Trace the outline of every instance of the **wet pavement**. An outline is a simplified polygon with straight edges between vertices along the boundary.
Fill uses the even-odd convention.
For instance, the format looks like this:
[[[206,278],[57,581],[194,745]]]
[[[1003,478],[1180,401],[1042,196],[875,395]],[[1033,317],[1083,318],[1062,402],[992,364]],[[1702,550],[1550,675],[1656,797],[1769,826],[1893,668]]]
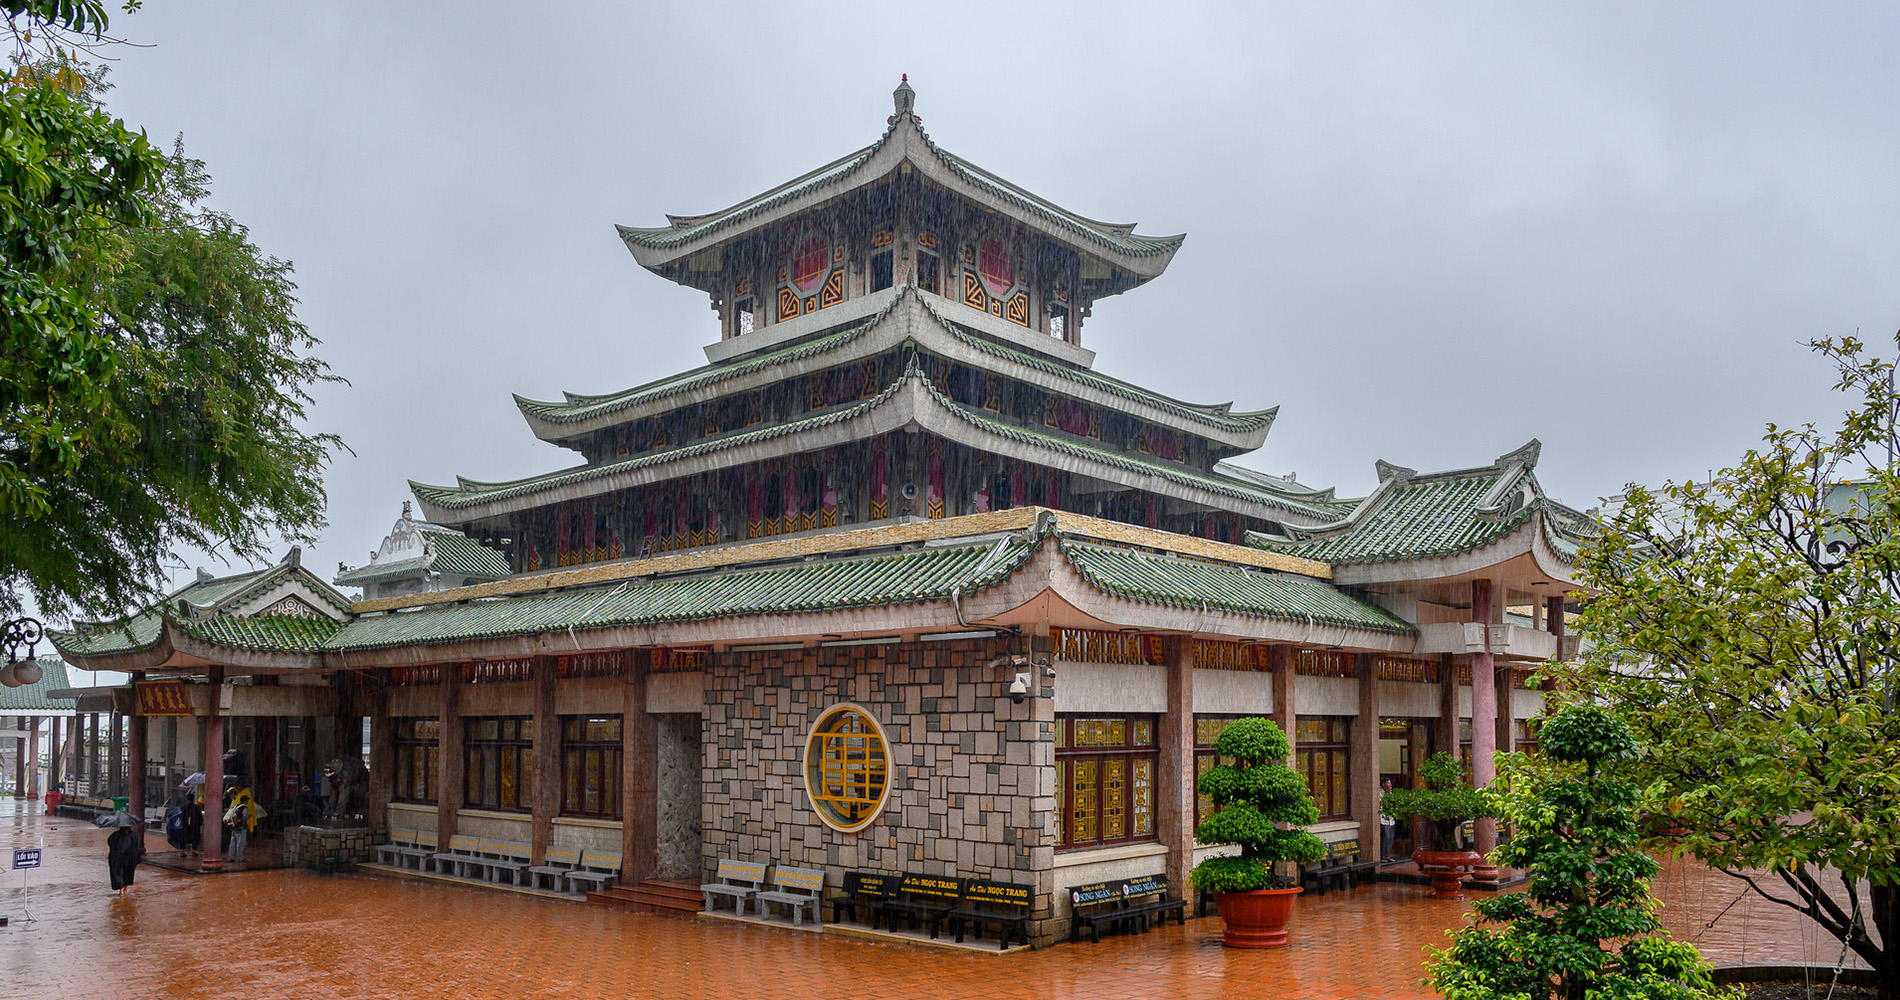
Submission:
[[[1302,898],[1288,950],[1242,953],[1218,947],[1220,923],[1214,916],[1148,933],[999,956],[692,919],[628,913],[574,903],[368,874],[325,876],[283,869],[201,876],[145,867],[124,897],[107,888],[104,832],[79,821],[32,816],[21,803],[0,800],[0,832],[12,847],[44,846],[44,867],[30,874],[32,923],[20,922],[20,873],[0,871],[0,910],[15,921],[0,931],[0,997],[45,997],[555,997],[878,997],[1106,998],[1267,996],[1294,999],[1431,997],[1421,984],[1423,946],[1444,944],[1443,931],[1461,922],[1466,904],[1433,901],[1421,887],[1391,883]],[[1690,865],[1675,865],[1657,883],[1668,923],[1718,963],[1781,960],[1834,961],[1839,948],[1772,905],[1751,899],[1726,911],[1711,929],[1701,926],[1735,899],[1735,883]]]

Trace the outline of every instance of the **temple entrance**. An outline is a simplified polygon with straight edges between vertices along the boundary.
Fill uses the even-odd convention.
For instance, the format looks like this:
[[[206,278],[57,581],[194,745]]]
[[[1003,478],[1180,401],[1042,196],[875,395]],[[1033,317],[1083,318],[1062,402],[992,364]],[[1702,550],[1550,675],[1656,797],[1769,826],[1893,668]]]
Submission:
[[[1433,720],[1428,718],[1382,717],[1380,721],[1379,768],[1381,782],[1391,780],[1396,788],[1414,787],[1419,784],[1417,770],[1435,750],[1433,743]],[[1409,855],[1415,848],[1412,824],[1400,822],[1394,847],[1395,856]]]

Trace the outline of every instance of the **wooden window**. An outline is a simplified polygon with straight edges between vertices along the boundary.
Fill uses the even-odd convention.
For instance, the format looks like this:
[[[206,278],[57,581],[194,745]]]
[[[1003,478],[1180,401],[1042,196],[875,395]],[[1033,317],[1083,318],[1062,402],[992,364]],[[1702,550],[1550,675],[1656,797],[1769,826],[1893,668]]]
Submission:
[[[621,819],[620,794],[622,779],[622,716],[566,716],[562,718],[562,815],[613,820]]]
[[[465,746],[466,778],[465,807],[472,808],[527,812],[531,808],[533,721],[532,717],[477,717],[467,719]]]
[[[893,253],[887,250],[873,255],[871,259],[871,291],[875,292],[890,288],[894,283],[893,260]]]
[[[813,727],[806,745],[805,764],[808,796],[824,823],[847,833],[869,825],[882,810],[888,791],[888,748],[881,729],[866,710],[852,705],[838,705],[827,711]]]
[[[1221,762],[1214,752],[1214,745],[1226,727],[1241,716],[1235,715],[1220,716],[1196,714],[1194,718],[1195,730],[1195,779],[1198,787],[1199,778]],[[1211,797],[1197,791],[1196,822],[1197,827],[1216,811]],[[1234,763],[1230,757],[1225,763]]]
[[[1321,821],[1351,818],[1350,793],[1351,782],[1350,741],[1350,717],[1301,716],[1296,719],[1296,769],[1306,775],[1309,790],[1321,813]]]
[[[935,254],[919,251],[917,255],[917,269],[916,284],[920,290],[935,294],[940,293],[940,280],[941,268],[939,259]]]
[[[1056,724],[1058,846],[1069,850],[1155,838],[1158,762],[1155,717],[1149,716],[1060,715]]]
[[[395,755],[395,789],[392,797],[394,801],[434,805],[438,799],[437,782],[439,771],[439,719],[430,717],[392,719]]]

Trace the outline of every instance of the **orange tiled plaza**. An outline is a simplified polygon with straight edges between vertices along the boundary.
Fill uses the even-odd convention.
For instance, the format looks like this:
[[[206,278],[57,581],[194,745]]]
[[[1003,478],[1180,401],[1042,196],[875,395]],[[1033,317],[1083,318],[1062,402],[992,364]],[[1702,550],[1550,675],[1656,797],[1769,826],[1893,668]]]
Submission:
[[[1434,901],[1423,887],[1385,882],[1302,900],[1291,947],[1280,951],[1238,951],[1218,946],[1219,918],[1194,919],[1149,932],[1004,954],[953,950],[711,920],[624,912],[507,892],[365,874],[325,875],[287,868],[206,876],[142,866],[136,884],[122,896],[107,887],[104,832],[78,820],[46,818],[15,803],[4,827],[14,846],[44,844],[45,867],[31,873],[29,906],[35,921],[22,922],[18,879],[0,897],[14,924],[0,933],[0,979],[11,997],[539,997],[913,997],[956,996],[1094,998],[1255,996],[1305,998],[1434,996],[1421,983],[1423,946],[1441,944],[1443,929],[1457,925],[1469,904]],[[1697,941],[1715,962],[1833,961],[1829,944],[1775,912],[1745,900]],[[1678,865],[1657,880],[1671,929],[1690,938],[1734,896],[1729,882]]]

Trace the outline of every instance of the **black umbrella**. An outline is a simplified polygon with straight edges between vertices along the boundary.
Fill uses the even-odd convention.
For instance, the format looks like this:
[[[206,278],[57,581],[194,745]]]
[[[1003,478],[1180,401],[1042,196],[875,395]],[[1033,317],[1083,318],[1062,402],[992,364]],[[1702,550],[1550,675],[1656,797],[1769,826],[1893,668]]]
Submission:
[[[93,820],[95,826],[108,829],[132,827],[144,827],[145,821],[124,810],[117,810],[112,812],[101,814]]]

